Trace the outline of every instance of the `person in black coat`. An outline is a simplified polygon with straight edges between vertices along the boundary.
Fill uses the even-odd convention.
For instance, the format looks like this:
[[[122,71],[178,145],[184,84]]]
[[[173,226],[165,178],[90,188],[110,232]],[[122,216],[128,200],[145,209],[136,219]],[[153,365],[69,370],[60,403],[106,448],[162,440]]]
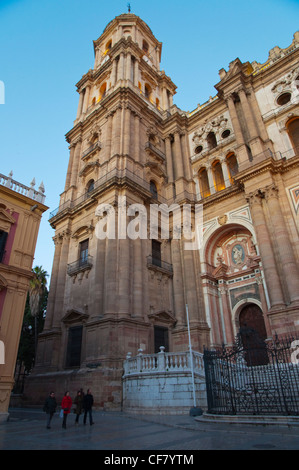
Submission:
[[[52,418],[56,410],[57,406],[57,404],[54,392],[52,391],[49,395],[45,402],[43,409],[43,411],[45,411],[47,415],[47,429],[50,429],[50,426]]]
[[[94,423],[92,417],[92,407],[94,402],[93,397],[89,388],[87,391],[87,393],[84,397],[83,405],[84,411],[84,416],[83,423],[86,424],[87,414],[89,414],[89,417],[90,425],[93,425]]]

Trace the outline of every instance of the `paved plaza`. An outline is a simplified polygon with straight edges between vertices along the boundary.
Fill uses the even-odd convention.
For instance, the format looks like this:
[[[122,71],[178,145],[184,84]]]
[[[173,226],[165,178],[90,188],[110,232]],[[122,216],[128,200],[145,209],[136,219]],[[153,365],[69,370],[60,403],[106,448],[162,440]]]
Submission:
[[[201,450],[299,450],[299,426],[275,425],[247,425],[223,423],[205,423],[197,421],[194,417],[187,415],[166,416],[162,415],[148,416],[134,416],[123,413],[117,413],[97,411],[93,411],[94,425],[84,424],[81,415],[79,425],[75,425],[75,418],[72,414],[68,416],[67,429],[62,429],[62,421],[57,412],[54,416],[51,425],[51,429],[46,429],[46,414],[40,409],[11,409],[9,420],[0,424],[0,450],[101,450],[102,458],[115,459],[117,455],[114,451],[120,451],[120,455],[130,456],[130,451],[144,451],[144,455],[150,456],[165,455],[174,456],[179,459],[178,454],[185,455],[185,464],[192,463],[189,459],[192,454],[194,459],[199,458],[196,451]],[[152,461],[151,463],[165,463]]]

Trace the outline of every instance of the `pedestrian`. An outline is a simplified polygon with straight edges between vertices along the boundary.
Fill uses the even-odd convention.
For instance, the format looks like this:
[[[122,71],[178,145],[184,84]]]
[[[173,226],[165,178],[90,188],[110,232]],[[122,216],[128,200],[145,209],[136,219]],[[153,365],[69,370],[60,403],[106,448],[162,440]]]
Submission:
[[[55,393],[52,391],[51,391],[44,404],[43,411],[45,411],[47,415],[47,429],[49,429],[52,427],[50,426],[52,418],[56,410],[57,406],[56,398],[55,397]]]
[[[94,423],[92,417],[92,407],[94,402],[93,397],[89,388],[87,391],[87,393],[84,397],[83,405],[84,409],[84,421],[83,419],[84,424],[86,424],[87,414],[89,415],[89,419],[90,425],[93,425]]]
[[[75,403],[76,407],[74,411],[76,415],[75,424],[78,424],[79,422],[79,417],[81,414],[83,410],[83,396],[81,390],[79,390],[74,400],[74,405]]]
[[[61,408],[63,411],[63,421],[62,426],[65,430],[66,428],[67,417],[71,410],[72,404],[72,400],[69,394],[69,391],[67,391],[62,399]]]

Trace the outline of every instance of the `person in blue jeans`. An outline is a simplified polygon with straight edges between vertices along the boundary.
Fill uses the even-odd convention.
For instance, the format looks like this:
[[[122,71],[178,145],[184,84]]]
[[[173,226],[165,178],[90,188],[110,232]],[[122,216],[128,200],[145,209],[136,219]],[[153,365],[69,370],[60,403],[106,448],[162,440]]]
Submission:
[[[93,396],[90,389],[88,389],[86,394],[84,397],[83,405],[84,411],[84,417],[83,421],[84,425],[86,424],[87,414],[89,415],[89,419],[90,425],[93,425],[94,424],[92,416],[92,407],[94,402],[93,397]]]

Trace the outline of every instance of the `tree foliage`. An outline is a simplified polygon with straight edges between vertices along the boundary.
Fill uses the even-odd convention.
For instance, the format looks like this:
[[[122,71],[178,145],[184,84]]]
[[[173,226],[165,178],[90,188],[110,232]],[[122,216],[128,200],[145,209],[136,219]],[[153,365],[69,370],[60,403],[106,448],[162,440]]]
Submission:
[[[30,282],[26,303],[20,340],[17,361],[17,366],[20,372],[22,370],[26,373],[30,372],[34,364],[36,351],[37,339],[38,334],[42,332],[44,324],[48,296],[47,281],[48,273],[40,266],[37,266],[32,270],[33,276]]]

